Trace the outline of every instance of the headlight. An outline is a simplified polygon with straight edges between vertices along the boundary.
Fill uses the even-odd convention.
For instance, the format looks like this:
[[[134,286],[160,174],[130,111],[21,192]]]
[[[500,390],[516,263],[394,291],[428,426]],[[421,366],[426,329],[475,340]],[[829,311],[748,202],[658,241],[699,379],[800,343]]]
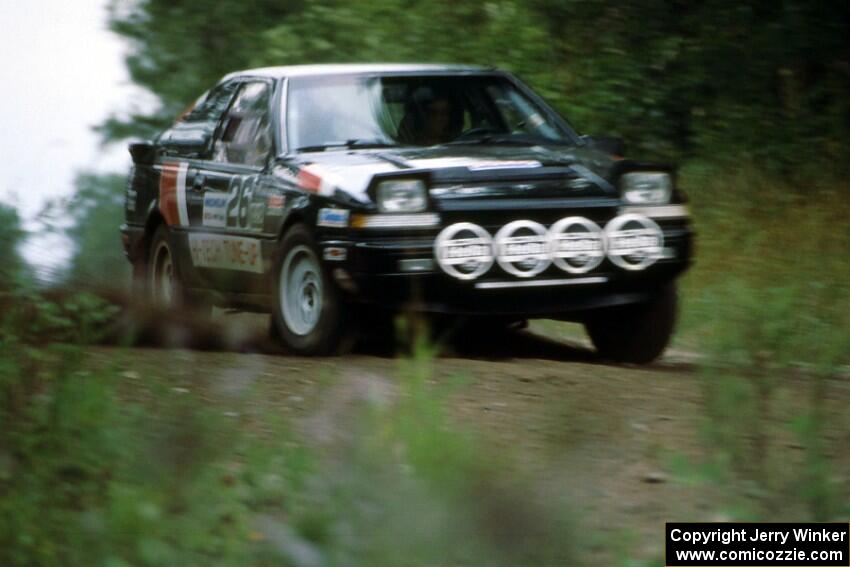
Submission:
[[[407,179],[403,180],[389,180],[380,182],[377,187],[377,203],[380,211],[390,213],[405,212],[416,212],[425,210],[427,206],[426,187],[423,181],[416,179]]]
[[[672,182],[670,177],[667,173],[659,172],[633,172],[622,175],[620,179],[620,185],[624,201],[636,204],[664,204],[670,201],[672,190]]]

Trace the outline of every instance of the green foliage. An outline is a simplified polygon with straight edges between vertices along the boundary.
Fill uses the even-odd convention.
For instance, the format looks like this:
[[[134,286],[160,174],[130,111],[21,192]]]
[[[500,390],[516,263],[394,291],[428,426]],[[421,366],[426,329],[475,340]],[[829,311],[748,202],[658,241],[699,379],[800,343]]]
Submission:
[[[76,192],[65,207],[73,224],[67,231],[75,246],[68,276],[68,283],[103,288],[126,287],[130,280],[130,265],[121,246],[118,224],[123,217],[125,176],[121,174],[109,174],[99,175],[84,173],[75,179]]]
[[[68,294],[59,300],[48,299],[36,292],[24,290],[7,296],[4,318],[5,327],[2,334],[8,333],[12,340],[19,340],[33,344],[56,342],[69,342],[81,344],[94,344],[103,339],[109,332],[110,324],[121,309],[97,296],[87,293]]]
[[[111,13],[112,28],[135,45],[127,63],[134,80],[159,96],[163,105],[155,120],[139,116],[132,120],[137,133],[149,133],[155,124],[163,125],[226,72],[251,66],[354,61],[432,61],[492,64],[518,72],[584,131],[620,135],[632,145],[632,154],[677,159],[699,157],[736,165],[753,163],[779,171],[818,171],[825,164],[844,173],[850,107],[844,94],[850,84],[845,63],[849,47],[845,31],[846,4],[715,0],[708,2],[641,0],[625,3],[577,0],[539,0],[529,3],[508,0],[457,2],[443,0],[415,3],[393,0],[295,2],[283,4],[269,0],[246,2],[173,2],[149,0],[132,5],[115,0]],[[134,130],[112,120],[104,133],[120,137]]]
[[[126,290],[130,282],[131,268],[122,248],[119,226],[124,216],[124,190],[127,182],[125,174],[100,174],[85,172],[77,174],[74,182],[75,191],[70,198],[58,199],[48,203],[39,219],[47,229],[68,237],[74,249],[67,267],[53,276],[51,284],[61,283],[77,289],[86,288]]]
[[[748,364],[765,371],[787,369],[803,363],[814,365],[822,373],[834,373],[839,366],[850,363],[850,268],[845,254],[850,247],[850,230],[845,219],[850,213],[844,184],[826,180],[800,185],[745,169],[734,173],[722,169],[691,167],[682,172],[682,185],[689,191],[697,236],[695,266],[685,279],[684,329],[699,338],[702,347],[719,359],[724,358],[739,365]]]
[[[37,329],[55,327],[59,308],[43,305],[24,319],[8,311],[0,322],[0,564],[12,566],[106,565],[267,565],[432,565],[440,563],[503,565],[561,565],[574,563],[577,551],[569,509],[549,495],[544,501],[506,458],[493,459],[482,453],[471,436],[455,428],[446,414],[446,390],[430,384],[432,350],[420,344],[411,360],[401,363],[397,378],[373,377],[336,387],[354,389],[353,411],[322,416],[339,440],[333,445],[301,448],[276,410],[263,402],[263,392],[216,394],[208,378],[195,376],[180,387],[161,378],[123,372],[120,354],[107,365],[97,364],[80,346],[55,344],[36,349],[18,338],[31,326]],[[68,298],[89,315],[61,323],[98,320],[101,308],[85,298]],[[76,336],[90,334],[80,322]]]
[[[842,500],[837,472],[847,467],[841,440],[847,437],[847,423],[828,417],[830,390],[840,383],[837,377],[850,361],[850,266],[846,259],[850,236],[845,219],[849,213],[845,184],[827,178],[813,179],[804,184],[748,168],[697,167],[692,165],[682,172],[681,183],[689,191],[697,236],[696,264],[684,281],[683,332],[702,355],[701,373],[706,451],[696,462],[677,461],[679,477],[706,482],[724,496],[719,501],[725,514],[742,519],[837,519],[848,510],[846,499]]]
[[[4,565],[50,566],[73,565],[203,565],[214,559],[224,565],[240,565],[263,554],[249,521],[258,499],[269,493],[261,481],[273,473],[287,495],[304,470],[299,452],[282,444],[286,432],[279,432],[273,441],[237,435],[220,413],[167,384],[152,382],[146,406],[121,398],[123,375],[114,367],[93,369],[83,350],[73,345],[34,348],[16,339],[24,324],[51,325],[51,310],[46,308],[24,322],[4,316],[0,341],[0,562]]]
[[[22,242],[24,235],[16,209],[7,205],[0,203],[0,259],[0,292],[15,288],[24,281],[24,264],[19,252],[19,247]]]
[[[848,466],[841,441],[848,434],[847,424],[835,419],[827,420],[825,410],[828,392],[823,375],[756,374],[748,367],[730,368],[725,358],[722,365],[708,365],[701,372],[705,418],[702,428],[708,451],[695,463],[679,462],[679,473],[716,486],[722,498],[718,499],[718,507],[726,514],[738,519],[788,521],[806,519],[817,521],[836,521],[849,510],[847,500],[843,499],[839,472]],[[796,382],[790,386],[782,383],[790,379]],[[692,466],[700,467],[697,471],[689,472]]]
[[[162,104],[154,116],[134,116],[129,129],[121,119],[114,118],[106,124],[105,133],[123,135],[131,133],[138,135],[151,135],[169,123],[187,106],[225,74],[241,68],[261,46],[261,32],[303,6],[302,2],[288,3],[271,0],[245,0],[222,2],[215,0],[144,0],[137,2],[113,0],[110,9],[110,19],[113,30],[129,40],[134,49],[127,59],[127,67],[134,82],[157,95]]]

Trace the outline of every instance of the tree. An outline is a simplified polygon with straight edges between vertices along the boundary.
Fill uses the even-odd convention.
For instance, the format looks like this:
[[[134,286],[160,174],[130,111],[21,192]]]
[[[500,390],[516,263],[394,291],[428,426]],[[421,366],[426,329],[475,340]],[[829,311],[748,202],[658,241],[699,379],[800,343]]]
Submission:
[[[100,128],[106,139],[118,139],[135,136],[150,137],[172,122],[181,111],[228,72],[245,67],[254,54],[261,48],[262,31],[291,14],[301,9],[301,2],[282,2],[274,0],[113,0],[109,9],[109,19],[112,30],[129,40],[131,52],[126,61],[131,77],[135,83],[149,90],[159,98],[161,105],[152,115],[134,115],[126,119],[112,117]]]
[[[134,47],[127,64],[135,81],[153,91],[163,103],[153,116],[137,116],[128,122],[110,121],[104,131],[108,136],[151,134],[227,72],[250,66],[349,61],[434,61],[494,64],[517,72],[585,132],[624,136],[635,155],[657,158],[726,160],[805,174],[804,164],[823,175],[823,166],[850,163],[845,139],[850,132],[850,32],[850,3],[794,0],[638,0],[617,4],[602,0],[488,0],[411,2],[407,0],[315,0],[308,2],[189,0],[113,0],[111,15],[112,29],[129,39]]]
[[[18,249],[25,235],[21,225],[19,216],[16,209],[10,206],[0,203],[0,260],[0,292],[11,290],[25,282],[25,264]]]
[[[75,285],[105,288],[127,286],[130,281],[130,265],[123,252],[120,242],[119,225],[124,213],[124,188],[127,180],[123,174],[100,174],[82,173],[75,180],[76,192],[65,208],[71,214],[72,225],[65,231],[75,245],[67,277],[68,282]]]

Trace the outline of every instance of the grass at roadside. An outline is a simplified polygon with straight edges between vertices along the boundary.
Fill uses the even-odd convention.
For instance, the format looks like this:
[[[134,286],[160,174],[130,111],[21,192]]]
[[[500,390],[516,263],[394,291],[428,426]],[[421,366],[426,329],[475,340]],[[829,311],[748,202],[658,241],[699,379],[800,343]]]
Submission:
[[[722,348],[730,355],[748,341],[771,350],[770,357],[774,362],[790,357],[800,362],[833,364],[850,363],[850,261],[850,204],[846,197],[850,188],[840,181],[820,182],[800,186],[748,170],[720,174],[709,168],[690,167],[682,173],[681,184],[691,197],[691,208],[697,233],[695,264],[682,283],[684,301],[681,325],[683,340],[715,349]],[[757,325],[758,329],[746,326],[747,321]],[[754,352],[755,345],[745,347]]]
[[[838,520],[850,511],[850,480],[842,473],[850,466],[844,448],[850,435],[850,421],[840,419],[843,411],[829,411],[828,383],[846,383],[850,352],[850,204],[847,200],[848,187],[845,181],[815,181],[804,186],[744,169],[719,175],[710,168],[693,167],[684,171],[681,183],[689,193],[697,236],[696,263],[682,283],[683,307],[678,344],[692,345],[700,351],[704,414],[704,434],[709,450],[698,463],[680,464],[683,475],[694,474],[705,483],[722,487],[723,501],[717,504],[725,517],[761,520]],[[798,387],[793,390],[787,386],[793,380]]]
[[[539,495],[506,457],[483,454],[470,434],[451,427],[445,412],[446,387],[429,383],[431,351],[421,344],[392,377],[363,377],[352,380],[353,409],[316,415],[305,437],[296,438],[289,422],[248,383],[234,388],[234,376],[193,376],[179,382],[167,374],[123,369],[120,358],[93,366],[82,346],[56,344],[34,347],[17,339],[23,320],[5,320],[0,349],[0,564],[7,565],[278,565],[353,565],[516,564],[561,565],[571,563],[576,553],[569,510],[549,495]]]

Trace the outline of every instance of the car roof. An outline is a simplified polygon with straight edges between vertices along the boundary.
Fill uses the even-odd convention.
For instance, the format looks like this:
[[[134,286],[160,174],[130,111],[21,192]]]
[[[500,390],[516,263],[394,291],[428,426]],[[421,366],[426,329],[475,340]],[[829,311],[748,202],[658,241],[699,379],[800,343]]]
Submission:
[[[227,75],[223,80],[244,76],[280,78],[310,76],[351,74],[410,73],[467,72],[493,72],[496,68],[469,65],[451,64],[411,64],[381,63],[379,64],[322,64],[267,67],[238,71]]]

